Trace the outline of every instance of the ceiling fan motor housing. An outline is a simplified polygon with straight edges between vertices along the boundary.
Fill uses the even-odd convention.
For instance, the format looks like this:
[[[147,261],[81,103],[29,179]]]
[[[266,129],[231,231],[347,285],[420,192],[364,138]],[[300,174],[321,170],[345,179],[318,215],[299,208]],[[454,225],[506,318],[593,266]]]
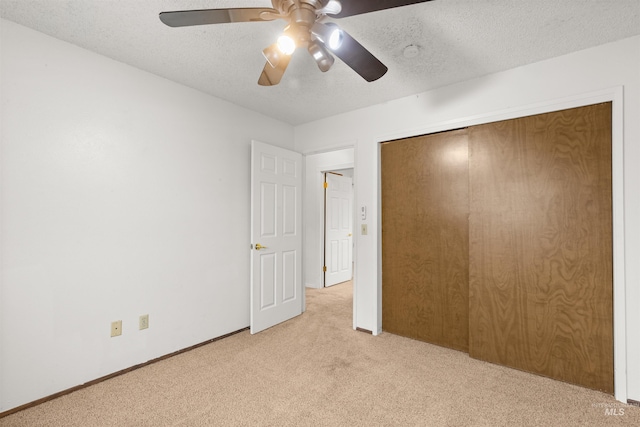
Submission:
[[[320,10],[326,6],[329,2],[329,0],[272,0],[272,4],[274,9],[278,10],[281,14],[285,15],[289,13],[292,9],[297,8],[303,7],[310,8],[316,11]]]
[[[298,46],[307,46],[311,39],[311,28],[314,24],[319,16],[319,12],[328,2],[328,0],[323,1],[319,0],[300,0],[296,1],[290,0],[272,0],[272,4],[275,9],[279,11],[281,15],[288,16],[289,24],[284,32],[293,38]]]

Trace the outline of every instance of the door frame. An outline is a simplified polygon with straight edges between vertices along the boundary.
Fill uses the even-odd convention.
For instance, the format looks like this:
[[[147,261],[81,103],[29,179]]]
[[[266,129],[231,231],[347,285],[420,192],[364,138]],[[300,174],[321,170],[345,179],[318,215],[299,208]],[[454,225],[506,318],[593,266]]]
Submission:
[[[378,200],[377,198],[378,220],[377,228],[381,231],[381,200],[380,196],[381,164],[380,146],[382,142],[433,133],[448,131],[465,127],[512,119],[606,102],[612,102],[612,170],[613,270],[613,301],[614,375],[614,395],[617,400],[627,403],[626,312],[625,245],[624,226],[624,194],[623,123],[624,111],[623,107],[624,95],[622,85],[611,88],[543,102],[442,122],[423,128],[378,135],[373,138],[377,145],[375,152],[376,157]],[[377,283],[374,294],[374,319],[376,319],[376,335],[381,332],[382,322],[381,314],[382,278],[382,265],[381,261],[382,251],[381,239],[377,240],[378,257],[377,270]]]
[[[304,255],[303,274],[308,274],[308,270],[322,267],[324,259],[324,212],[315,217],[308,209],[318,206],[322,210],[324,206],[324,172],[343,169],[353,169],[354,207],[357,199],[357,184],[355,159],[356,153],[356,148],[354,144],[341,146],[337,146],[327,150],[303,153],[305,166],[303,176],[303,221],[315,222],[315,224],[303,224],[303,251]],[[337,154],[344,151],[353,150],[352,160],[330,160],[315,167],[307,168],[307,157],[320,154],[328,154],[335,153],[337,157],[344,157]],[[356,306],[357,297],[356,274],[357,236],[354,232],[353,249],[353,260],[354,264],[353,277],[353,329],[356,330]],[[308,243],[307,239],[310,227],[314,232],[317,241],[312,251],[306,251]],[[318,286],[309,287],[324,287],[324,273]],[[306,275],[303,279],[303,289],[307,286]]]

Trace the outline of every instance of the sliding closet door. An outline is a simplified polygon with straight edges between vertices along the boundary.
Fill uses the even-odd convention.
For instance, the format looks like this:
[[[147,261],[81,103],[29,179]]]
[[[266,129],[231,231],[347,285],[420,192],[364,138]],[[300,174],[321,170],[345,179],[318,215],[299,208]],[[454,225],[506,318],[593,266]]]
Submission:
[[[466,129],[386,143],[381,147],[382,201],[382,328],[388,332],[464,351],[468,349],[468,149]]]
[[[611,393],[613,389],[611,136],[611,104],[585,107],[469,128],[470,206],[470,256],[469,260],[470,336],[469,351],[471,356]]]

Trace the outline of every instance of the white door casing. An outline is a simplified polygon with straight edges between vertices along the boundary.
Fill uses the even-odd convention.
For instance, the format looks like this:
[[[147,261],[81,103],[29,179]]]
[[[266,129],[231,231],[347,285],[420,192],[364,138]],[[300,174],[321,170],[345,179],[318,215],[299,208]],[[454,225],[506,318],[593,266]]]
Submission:
[[[326,287],[352,279],[353,271],[353,239],[352,235],[353,209],[353,191],[352,178],[325,172],[326,193],[325,198],[325,264],[326,268],[324,282]]]
[[[302,155],[295,152],[252,140],[251,151],[251,293],[250,329],[252,334],[256,333],[301,314],[302,310],[302,283],[301,264],[302,258],[301,211],[302,167]]]

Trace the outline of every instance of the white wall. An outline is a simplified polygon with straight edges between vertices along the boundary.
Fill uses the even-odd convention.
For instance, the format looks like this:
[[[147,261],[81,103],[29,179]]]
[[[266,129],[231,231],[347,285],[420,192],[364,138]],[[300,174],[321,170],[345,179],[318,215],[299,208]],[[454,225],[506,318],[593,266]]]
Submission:
[[[245,327],[249,325],[249,272],[250,140],[255,139],[293,149],[293,127],[3,20],[2,24],[1,107],[2,134],[0,335],[0,412],[166,354]],[[123,336],[110,339],[110,322],[123,320]],[[140,332],[137,327],[138,316],[149,313],[150,328]]]
[[[309,155],[305,156],[305,180],[303,217],[304,229],[304,277],[303,281],[307,287],[320,288],[324,285],[322,268],[324,257],[324,244],[323,240],[324,232],[324,189],[323,185],[324,179],[324,172],[339,169],[353,168],[354,162],[354,148],[346,148],[328,152]]]
[[[622,86],[624,93],[623,111],[624,123],[622,138],[624,146],[624,171],[614,170],[614,180],[618,176],[624,179],[624,222],[618,229],[624,231],[618,241],[624,241],[627,262],[622,264],[624,274],[615,278],[622,287],[622,297],[626,292],[626,324],[630,326],[626,342],[627,373],[622,372],[623,381],[616,385],[616,396],[624,396],[618,392],[618,386],[625,388],[629,398],[640,401],[640,341],[640,334],[636,333],[634,326],[640,323],[640,263],[632,261],[640,259],[640,195],[636,185],[640,180],[640,90],[640,37],[634,37],[609,44],[401,99],[296,127],[295,132],[296,149],[304,153],[325,150],[348,142],[355,146],[355,178],[358,184],[355,207],[366,205],[369,213],[369,236],[357,235],[356,276],[356,325],[379,333],[381,323],[380,297],[379,220],[379,141],[445,130],[490,120],[520,109],[525,113],[533,110],[532,106],[562,104],[568,99],[583,97],[587,94]],[[616,320],[616,338],[624,339],[624,318]],[[624,355],[618,354],[615,360],[624,360]],[[624,306],[617,311],[624,314]]]

